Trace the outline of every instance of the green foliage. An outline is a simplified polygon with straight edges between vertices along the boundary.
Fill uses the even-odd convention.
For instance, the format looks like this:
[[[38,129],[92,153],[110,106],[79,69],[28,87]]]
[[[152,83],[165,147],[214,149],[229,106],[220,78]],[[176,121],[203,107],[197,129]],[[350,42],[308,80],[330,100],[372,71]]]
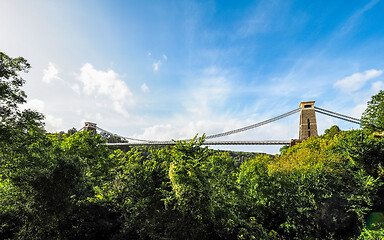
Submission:
[[[41,121],[43,118],[42,114],[29,110],[19,111],[18,105],[26,102],[26,93],[20,89],[25,82],[25,80],[19,76],[19,72],[27,72],[30,66],[24,58],[12,58],[1,52],[0,53],[0,144],[4,142],[12,142],[18,140],[20,134],[24,133],[28,129],[33,127],[37,128],[42,127]]]
[[[14,229],[16,237],[25,239],[54,238],[61,235],[62,222],[74,213],[80,204],[95,194],[94,188],[101,185],[111,178],[109,171],[114,163],[110,156],[111,152],[107,148],[100,140],[85,132],[76,134],[69,137],[57,135],[46,135],[38,132],[28,133],[33,138],[33,142],[21,152],[16,151],[7,153],[10,158],[4,158],[0,169],[3,177],[2,184],[8,187],[2,191],[2,201],[6,201],[6,208],[1,209],[1,216],[7,216],[14,212],[18,217],[19,230]],[[8,226],[14,226],[10,223],[3,224],[3,231],[10,231]]]
[[[282,153],[282,154],[287,150],[289,149],[289,146],[287,145],[284,146],[280,148],[280,153]]]
[[[371,99],[367,104],[367,108],[363,114],[361,120],[363,128],[370,131],[378,131],[383,132],[384,130],[384,92],[382,89],[378,94],[374,95]]]
[[[240,168],[239,180],[243,195],[243,201],[247,217],[253,217],[263,228],[257,232],[253,232],[248,237],[267,238],[264,233],[268,233],[268,237],[294,239],[348,239],[358,235],[360,230],[364,225],[364,219],[369,211],[378,207],[379,202],[377,200],[383,185],[381,179],[371,175],[366,171],[364,162],[360,165],[356,165],[341,153],[341,147],[345,151],[349,151],[355,147],[358,140],[353,138],[354,131],[338,134],[329,134],[322,137],[309,139],[286,150],[274,158],[264,156],[247,161]],[[352,138],[351,145],[344,145]]]
[[[338,153],[342,155],[346,159],[356,168],[362,168],[370,174],[375,177],[384,177],[384,138],[376,137],[369,131],[365,130],[351,130],[353,131],[343,132],[337,143],[333,148],[333,151]]]
[[[16,108],[18,104],[26,102],[26,94],[19,88],[26,82],[23,78],[19,76],[19,72],[27,72],[31,65],[22,57],[16,58],[12,58],[8,56],[2,52],[0,52],[0,99],[0,103],[3,108]],[[2,116],[7,113],[7,112],[2,109]]]
[[[69,233],[68,237],[76,233],[75,229],[81,229],[82,223],[70,220],[85,218],[82,209],[95,209],[95,213],[102,206],[92,206],[87,199],[94,196],[97,187],[112,179],[110,171],[117,162],[117,158],[111,156],[111,152],[100,138],[92,136],[87,133],[77,133],[68,137],[64,134],[46,135],[42,129],[43,115],[29,110],[20,111],[17,105],[25,102],[26,94],[20,89],[25,80],[18,76],[19,72],[28,70],[30,67],[24,58],[12,58],[0,53],[0,174],[0,239],[56,239]]]
[[[1,52],[0,57],[0,108],[0,239],[381,239],[383,234],[382,220],[372,220],[373,213],[382,213],[384,209],[384,157],[384,138],[373,135],[371,129],[340,132],[337,126],[330,127],[323,136],[309,139],[292,147],[286,147],[276,156],[216,151],[201,147],[205,136],[193,139],[189,142],[177,142],[173,148],[129,148],[127,152],[109,149],[101,136],[72,129],[67,133],[47,134],[42,130],[42,115],[36,112],[18,110],[17,104],[25,102],[25,94],[19,89],[25,81],[17,75],[30,67],[23,58],[12,59]],[[377,100],[375,95],[368,108],[374,109]],[[375,122],[375,131],[379,124]]]
[[[14,153],[8,165],[2,167],[2,174],[8,176],[1,181],[2,189],[0,193],[2,205],[0,217],[3,223],[0,233],[2,237],[35,239],[64,237],[70,239],[91,239],[97,237],[120,239],[280,239],[346,239],[359,236],[359,229],[363,229],[365,216],[377,206],[379,193],[382,188],[382,181],[374,167],[379,165],[379,157],[374,161],[376,165],[368,165],[363,154],[354,148],[361,139],[357,130],[331,136],[312,138],[287,150],[279,156],[259,155],[244,162],[240,167],[236,167],[236,161],[225,152],[215,152],[201,146],[203,139],[194,139],[190,142],[179,142],[173,148],[155,149],[145,152],[135,149],[125,152],[108,150],[99,137],[83,132],[68,136],[59,134],[47,135],[37,132],[30,134],[31,139],[27,152]],[[367,134],[361,148],[369,148],[370,143],[378,152],[380,139]],[[361,237],[365,235],[368,230],[362,230]]]
[[[113,171],[116,178],[101,188],[99,193],[90,201],[117,207],[122,214],[123,228],[120,233],[119,237],[134,237],[140,239],[215,239],[219,237],[223,239],[231,239],[236,236],[236,232],[233,228],[237,221],[234,209],[236,205],[234,192],[235,188],[236,172],[235,162],[224,153],[215,153],[205,148],[200,147],[203,140],[195,138],[190,142],[178,142],[174,148],[152,149],[147,155],[134,149],[125,153],[119,152],[119,163]]]
[[[375,230],[363,229],[359,237],[358,236],[358,240],[380,240],[384,239],[384,228],[380,228],[382,229]]]
[[[341,131],[339,127],[336,125],[332,126],[330,129],[326,129],[325,131],[325,134],[331,136],[329,137],[333,137],[336,133],[337,134]]]
[[[76,128],[72,128],[67,131],[67,135],[72,135],[76,133],[77,133],[77,129]]]
[[[202,143],[194,145],[194,139],[188,144],[177,143],[172,154],[174,157],[170,165],[169,174],[170,179],[174,193],[175,200],[177,201],[178,208],[188,214],[195,218],[199,221],[206,217],[211,217],[211,210],[209,198],[211,191],[207,175],[207,160],[209,153],[206,148],[200,148],[200,144]]]

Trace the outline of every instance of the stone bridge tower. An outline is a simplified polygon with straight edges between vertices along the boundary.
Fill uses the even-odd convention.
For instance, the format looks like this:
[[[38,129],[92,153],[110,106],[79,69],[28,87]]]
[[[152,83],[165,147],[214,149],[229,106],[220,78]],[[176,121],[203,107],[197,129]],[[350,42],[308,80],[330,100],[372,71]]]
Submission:
[[[308,101],[306,102],[301,102],[300,105],[301,109],[300,116],[299,137],[300,140],[304,140],[310,137],[318,136],[316,118],[314,105],[315,101]]]
[[[96,123],[88,122],[84,122],[85,126],[84,127],[84,131],[96,131],[96,125],[97,125]]]

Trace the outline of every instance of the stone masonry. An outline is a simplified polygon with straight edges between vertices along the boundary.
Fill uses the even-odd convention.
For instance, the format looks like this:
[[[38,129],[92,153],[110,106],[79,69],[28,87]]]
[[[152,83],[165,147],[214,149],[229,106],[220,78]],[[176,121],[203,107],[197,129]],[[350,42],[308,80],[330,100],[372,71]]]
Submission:
[[[301,109],[300,116],[299,137],[300,140],[304,140],[310,137],[318,136],[316,118],[314,105],[315,101],[308,101],[306,102],[301,102],[300,105]]]
[[[90,122],[85,122],[84,131],[96,131],[96,125],[98,124]]]

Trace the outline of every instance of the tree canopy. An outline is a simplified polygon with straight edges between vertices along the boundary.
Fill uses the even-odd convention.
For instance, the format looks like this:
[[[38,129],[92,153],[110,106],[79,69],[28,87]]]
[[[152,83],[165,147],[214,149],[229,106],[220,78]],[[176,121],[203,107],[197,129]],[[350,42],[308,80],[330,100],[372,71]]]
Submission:
[[[384,91],[380,89],[380,92],[372,97],[370,101],[368,101],[367,106],[367,108],[363,114],[361,119],[364,130],[365,129],[372,131],[380,131],[380,132],[384,131]]]
[[[0,100],[3,107],[16,107],[16,104],[22,103],[26,102],[26,94],[20,88],[26,81],[19,75],[21,71],[27,72],[30,67],[30,65],[25,59],[21,57],[17,58],[12,58],[8,56],[2,52],[0,52]]]
[[[39,113],[28,109],[21,111],[18,106],[26,102],[26,94],[21,88],[26,81],[19,74],[23,72],[27,72],[31,65],[22,57],[14,58],[9,57],[4,53],[0,51],[0,139],[3,141],[16,141],[20,136],[20,134],[32,128],[41,128],[43,125],[42,121],[44,117]]]

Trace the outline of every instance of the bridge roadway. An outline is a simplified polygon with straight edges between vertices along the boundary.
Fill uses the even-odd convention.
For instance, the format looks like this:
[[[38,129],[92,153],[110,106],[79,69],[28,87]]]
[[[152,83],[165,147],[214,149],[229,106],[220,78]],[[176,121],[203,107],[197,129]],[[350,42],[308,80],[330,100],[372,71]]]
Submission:
[[[281,140],[272,140],[270,141],[207,141],[202,144],[203,145],[289,145],[291,141]],[[148,146],[152,145],[165,146],[175,145],[177,143],[173,141],[157,141],[155,142],[147,142],[133,143],[129,142],[127,143],[105,143],[109,146]]]

